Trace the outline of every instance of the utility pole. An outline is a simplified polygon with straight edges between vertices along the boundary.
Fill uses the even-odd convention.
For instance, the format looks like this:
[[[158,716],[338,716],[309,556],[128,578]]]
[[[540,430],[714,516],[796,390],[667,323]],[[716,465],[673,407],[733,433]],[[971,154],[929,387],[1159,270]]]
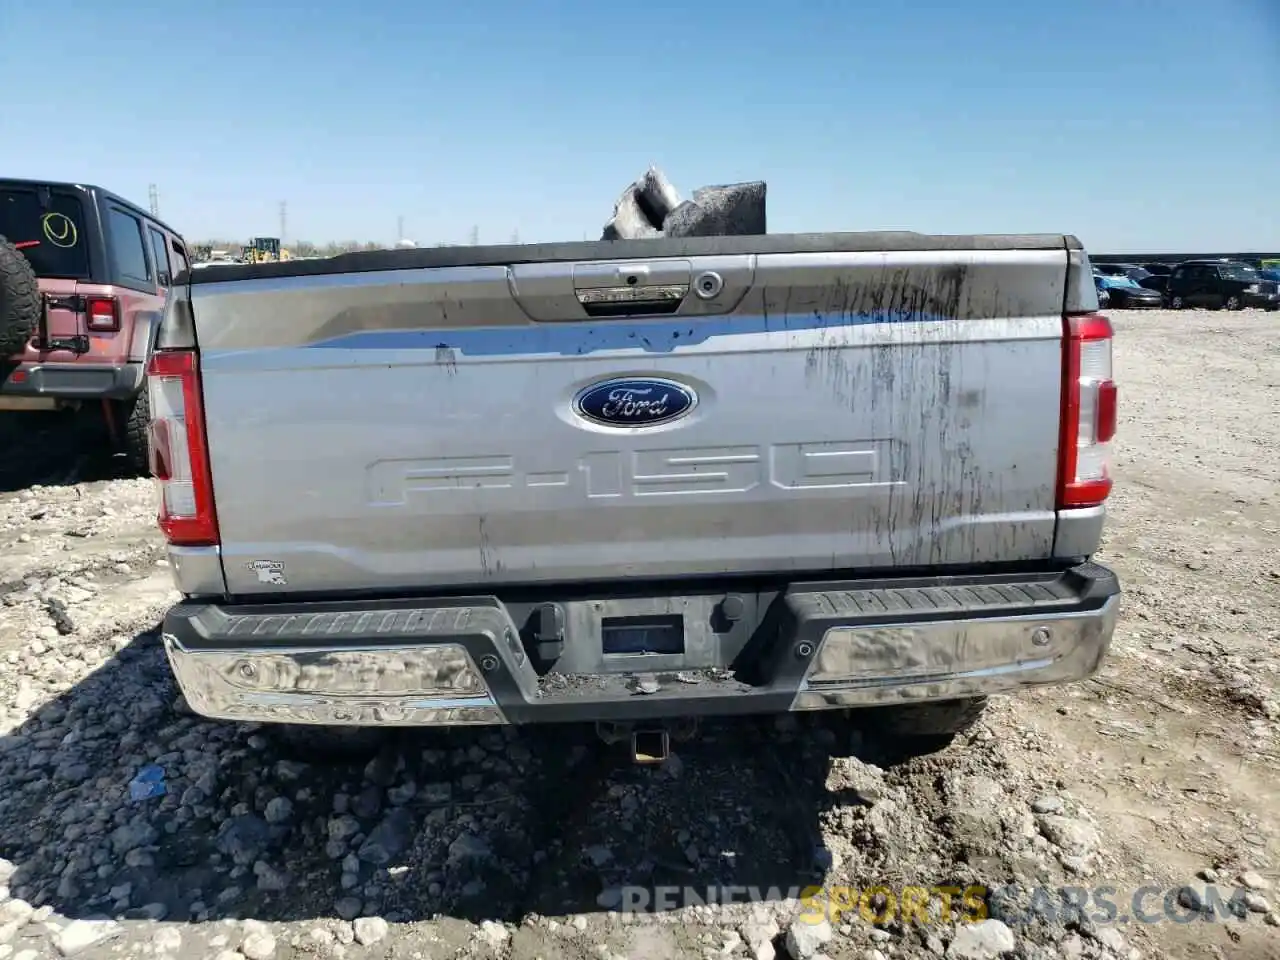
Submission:
[[[397,219],[397,241],[402,241],[405,239],[404,226],[404,218],[401,214]]]
[[[280,241],[282,246],[285,245],[287,221],[287,201],[280,201],[279,206]]]
[[[475,246],[479,246],[479,233],[478,226],[473,226],[470,236],[470,245]]]
[[[150,212],[154,217],[159,217],[159,209],[158,190],[157,185],[153,183],[148,186]]]
[[[514,230],[511,236],[511,241],[510,241],[512,245],[517,245],[520,243],[519,230]]]

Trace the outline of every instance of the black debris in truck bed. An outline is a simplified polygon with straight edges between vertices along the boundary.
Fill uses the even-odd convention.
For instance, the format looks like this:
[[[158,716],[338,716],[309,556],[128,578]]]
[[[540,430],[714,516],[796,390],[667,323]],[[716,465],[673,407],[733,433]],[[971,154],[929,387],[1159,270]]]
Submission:
[[[766,184],[762,181],[704,187],[694,191],[692,199],[684,201],[663,173],[655,167],[651,167],[641,178],[626,188],[615,206],[613,216],[602,232],[603,240],[621,240],[671,237],[748,236],[766,234]]]

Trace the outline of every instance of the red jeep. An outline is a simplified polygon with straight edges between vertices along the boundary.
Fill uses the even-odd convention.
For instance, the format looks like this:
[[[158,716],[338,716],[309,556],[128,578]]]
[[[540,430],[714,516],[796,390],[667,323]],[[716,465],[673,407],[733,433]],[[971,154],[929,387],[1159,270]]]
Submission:
[[[139,472],[147,472],[147,401],[143,370],[173,277],[189,268],[185,244],[174,230],[136,206],[101,188],[87,185],[0,179],[0,410],[55,409],[99,404],[113,440]]]

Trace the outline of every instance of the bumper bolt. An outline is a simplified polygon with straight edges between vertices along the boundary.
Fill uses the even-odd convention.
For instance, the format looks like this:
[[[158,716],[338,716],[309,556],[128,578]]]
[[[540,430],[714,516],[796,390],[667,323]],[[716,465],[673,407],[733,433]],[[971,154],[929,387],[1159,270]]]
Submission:
[[[1051,638],[1051,634],[1048,628],[1040,627],[1035,629],[1032,635],[1032,641],[1035,646],[1047,646],[1050,642]]]
[[[498,658],[492,655],[487,655],[482,658],[480,666],[483,671],[487,672],[491,672],[497,669],[499,665]]]
[[[802,659],[808,658],[813,652],[813,646],[808,642],[800,642],[795,649],[795,654],[797,658]]]
[[[255,666],[249,661],[242,661],[238,666],[238,672],[242,678],[249,680],[254,680],[257,676],[257,671]]]
[[[720,603],[720,611],[726,621],[735,622],[741,619],[745,613],[745,605],[741,597],[735,595],[731,595],[724,598]]]

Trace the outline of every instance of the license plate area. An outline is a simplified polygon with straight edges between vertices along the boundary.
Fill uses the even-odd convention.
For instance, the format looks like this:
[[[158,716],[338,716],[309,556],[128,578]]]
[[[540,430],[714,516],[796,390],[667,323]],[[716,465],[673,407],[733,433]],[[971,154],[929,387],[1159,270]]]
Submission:
[[[730,619],[722,614],[726,593],[673,596],[639,596],[558,601],[558,606],[563,612],[563,642],[557,657],[545,665],[563,674],[603,674],[728,668],[757,627],[757,596],[753,593],[733,593],[736,615]],[[526,623],[526,611],[507,603],[517,623]]]
[[[627,657],[650,654],[683,654],[685,634],[683,617],[678,613],[664,616],[621,616],[601,618],[601,636],[602,654],[607,657]]]

